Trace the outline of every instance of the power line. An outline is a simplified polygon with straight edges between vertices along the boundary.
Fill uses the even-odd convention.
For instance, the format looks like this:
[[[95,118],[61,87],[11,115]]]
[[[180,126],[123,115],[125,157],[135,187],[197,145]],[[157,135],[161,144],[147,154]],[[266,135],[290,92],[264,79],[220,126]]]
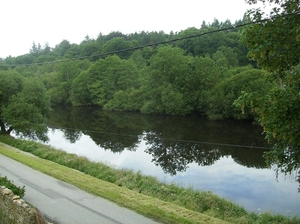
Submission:
[[[250,25],[268,22],[273,20],[279,18],[296,15],[299,15],[300,11],[297,12],[286,14],[276,16],[251,22],[236,25],[224,28],[209,31],[183,37],[175,38],[171,40],[153,43],[141,46],[130,48],[94,55],[74,58],[69,59],[65,59],[38,63],[18,64],[14,64],[10,65],[6,64],[0,64],[0,68],[5,66],[10,67],[23,66],[38,65],[51,64],[78,60],[82,60],[90,58],[102,57],[123,52],[132,51],[149,47],[165,44],[198,37],[210,34],[224,31],[228,31],[234,29],[244,27]],[[240,145],[220,143],[205,142],[186,140],[177,139],[159,138],[163,140],[182,142],[197,144],[217,145],[219,146],[240,147],[245,148],[266,149],[270,149],[272,148],[254,146]],[[53,126],[53,127],[47,126],[51,128],[62,129],[66,129],[83,132],[92,132],[100,134],[116,135],[123,136],[132,137],[136,137],[136,135],[129,135],[116,133],[102,132],[95,131],[89,130],[83,130],[61,127],[57,127]],[[142,134],[144,136],[146,135]]]
[[[198,34],[186,36],[185,37],[175,38],[171,40],[153,43],[136,47],[119,50],[105,53],[88,56],[79,57],[68,59],[57,60],[53,61],[36,63],[20,64],[14,64],[10,65],[4,64],[0,64],[0,67],[5,67],[3,66],[10,67],[23,66],[38,65],[51,64],[63,62],[73,61],[78,60],[82,60],[90,58],[98,58],[102,57],[123,52],[132,51],[145,48],[164,44],[168,44],[170,43],[179,41],[198,37],[210,34],[224,31],[228,31],[234,29],[250,25],[262,23],[273,20],[279,18],[296,15],[299,15],[300,11],[295,12],[276,16],[275,16],[268,18],[259,20],[241,24],[236,25],[225,28],[204,32],[202,32]]]
[[[211,145],[220,146],[235,147],[242,148],[261,149],[265,149],[269,150],[272,148],[260,146],[241,145],[233,144],[222,143],[208,142],[204,142],[193,140],[174,139],[170,138],[166,138],[160,137],[161,140],[177,142],[189,143],[196,144]],[[48,128],[53,129],[60,129],[68,130],[77,131],[81,133],[85,133],[87,132],[99,134],[112,135],[116,136],[129,137],[134,137],[134,138],[142,136],[147,136],[147,134],[143,133],[141,134],[133,135],[118,133],[91,130],[83,129],[70,128],[68,127],[54,126],[41,123],[37,123],[27,122],[27,124],[40,125],[47,125]],[[14,120],[13,121],[17,122],[20,120]]]
[[[213,145],[220,146],[237,147],[242,148],[261,149],[272,149],[268,147],[254,146],[244,145],[230,144],[222,143],[204,142],[192,140],[188,140],[176,139],[166,138],[160,137],[161,141],[162,140],[177,142],[190,143],[194,144]],[[146,136],[147,134],[132,135],[116,133],[106,132],[102,132],[90,130],[84,130],[71,128],[54,126],[50,126],[48,125],[49,128],[57,129],[61,129],[77,131],[81,132],[89,132],[98,134],[102,134],[120,136],[129,137]]]
[[[37,123],[27,122],[27,124],[38,125],[44,126],[45,124],[48,128],[53,129],[61,129],[75,131],[82,133],[87,133],[87,132],[99,134],[112,135],[116,136],[129,137],[133,137],[146,136],[148,135],[144,133],[135,135],[126,134],[110,132],[100,131],[90,130],[84,129],[80,129],[65,127],[48,125],[43,123]],[[196,144],[200,144],[213,145],[221,146],[238,147],[243,148],[262,149],[270,149],[272,148],[259,146],[240,145],[234,144],[220,143],[208,142],[204,142],[193,140],[174,139],[170,138],[166,138],[160,137],[161,140],[171,141],[176,142],[180,142]],[[11,121],[18,122],[19,122],[19,120],[13,120]]]
[[[126,137],[133,137],[135,138],[141,136],[147,136],[147,133],[132,135],[117,133],[102,131],[97,131],[84,129],[80,129],[65,127],[51,125],[40,123],[25,122],[28,124],[37,125],[45,125],[49,128],[54,129],[61,129],[75,131],[82,133],[87,133],[87,132],[99,134],[112,135]],[[270,149],[272,148],[260,146],[244,145],[229,144],[225,143],[209,142],[203,142],[191,140],[176,139],[159,137],[162,140],[175,142],[179,142],[197,144],[209,145],[224,146],[234,147],[243,148],[262,149]],[[11,120],[17,122],[18,121],[17,119],[15,120]]]

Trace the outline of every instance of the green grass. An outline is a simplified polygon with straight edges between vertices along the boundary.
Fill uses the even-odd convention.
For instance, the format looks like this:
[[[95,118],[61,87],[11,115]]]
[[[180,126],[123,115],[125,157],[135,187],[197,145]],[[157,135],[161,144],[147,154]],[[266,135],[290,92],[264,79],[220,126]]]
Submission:
[[[16,139],[6,136],[0,136],[0,141],[35,155],[43,159],[36,158],[19,153],[6,147],[0,147],[0,152],[33,168],[79,187],[94,194],[108,199],[138,212],[153,219],[161,221],[165,223],[268,223],[299,223],[300,219],[266,213],[262,214],[251,213],[247,212],[244,208],[222,198],[210,192],[198,191],[191,188],[186,189],[172,184],[165,184],[160,182],[154,177],[142,175],[142,173],[126,169],[115,169],[103,163],[90,162],[87,158],[74,155],[35,142]],[[67,170],[66,166],[72,168]],[[81,173],[75,170],[81,171]]]

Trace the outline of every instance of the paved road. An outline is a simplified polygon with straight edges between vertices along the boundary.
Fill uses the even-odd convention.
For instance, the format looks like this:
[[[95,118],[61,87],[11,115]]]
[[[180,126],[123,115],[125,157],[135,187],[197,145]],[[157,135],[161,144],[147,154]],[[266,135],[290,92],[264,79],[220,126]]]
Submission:
[[[65,224],[102,224],[118,224],[122,223],[139,224],[154,224],[155,222],[127,209],[120,207],[110,201],[94,196],[83,191],[74,186],[58,180],[30,168],[22,164],[0,154],[0,172],[1,176],[6,176],[18,186],[25,186],[26,191],[25,193],[24,200],[30,203],[39,209],[46,219],[52,223]]]

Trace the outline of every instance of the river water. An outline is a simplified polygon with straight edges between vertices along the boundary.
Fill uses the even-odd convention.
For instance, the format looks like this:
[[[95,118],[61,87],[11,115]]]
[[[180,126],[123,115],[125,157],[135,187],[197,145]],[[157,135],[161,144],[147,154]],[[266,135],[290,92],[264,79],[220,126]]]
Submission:
[[[249,122],[225,121],[210,121],[202,117],[194,115],[186,117],[178,117],[158,115],[144,115],[139,113],[123,112],[114,112],[104,111],[98,108],[54,108],[48,120],[49,133],[49,144],[57,148],[86,157],[90,160],[104,162],[116,168],[126,168],[141,172],[146,175],[156,176],[160,181],[167,183],[174,183],[180,186],[209,191],[240,205],[251,211],[258,213],[267,211],[290,216],[296,215],[300,217],[300,195],[298,191],[299,184],[295,180],[295,176],[285,176],[281,173],[277,178],[274,169],[268,168],[263,158],[263,153],[271,147],[265,140],[260,127]]]

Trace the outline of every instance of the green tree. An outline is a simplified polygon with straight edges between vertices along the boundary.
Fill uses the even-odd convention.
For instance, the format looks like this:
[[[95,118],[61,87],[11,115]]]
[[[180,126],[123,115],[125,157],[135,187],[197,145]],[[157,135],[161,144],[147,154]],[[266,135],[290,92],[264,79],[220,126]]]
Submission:
[[[42,48],[39,42],[37,46],[34,41],[33,44],[30,50],[30,54],[36,56],[37,56],[42,52]]]
[[[214,61],[215,61],[220,65],[228,68],[237,66],[238,65],[238,61],[237,54],[232,48],[228,47],[221,46],[215,53],[214,53],[212,57]]]
[[[53,89],[50,90],[53,105],[54,104],[69,104],[70,102],[71,88],[73,80],[81,73],[81,69],[79,67],[79,62],[77,61],[69,61],[67,62],[63,62],[56,65],[55,70],[57,71],[56,82]]]
[[[134,111],[140,111],[143,105],[143,92],[139,89],[131,88],[129,88],[124,91],[125,90],[120,90],[115,93],[114,92],[113,98],[104,105],[104,109],[111,110],[115,110]]]
[[[67,40],[63,40],[62,42],[55,46],[55,48],[53,50],[54,54],[59,55],[57,56],[63,57],[67,51],[71,48],[71,45],[69,41]]]
[[[55,55],[49,54],[45,55],[41,55],[37,57],[34,61],[34,63],[42,63],[46,62],[55,61]]]
[[[97,42],[93,40],[89,40],[91,41],[83,42],[80,46],[80,56],[83,57],[91,57],[94,61],[100,57],[95,55],[99,55],[102,53],[102,46]],[[94,55],[96,56],[92,58],[93,55]]]
[[[10,70],[6,71],[1,71],[0,69],[0,103],[1,107],[4,106],[8,105],[9,101],[10,98],[14,95],[21,91],[22,83],[22,78],[18,72]]]
[[[230,118],[241,119],[253,119],[254,114],[249,107],[244,107],[242,114],[240,108],[233,105],[234,101],[240,96],[242,92],[255,92],[260,95],[265,95],[271,88],[273,84],[266,82],[265,78],[266,72],[258,69],[254,69],[250,67],[248,69],[239,73],[224,79],[213,87],[208,94],[208,106],[205,112],[208,117],[213,120],[220,119],[226,119]]]
[[[187,39],[176,42],[176,46],[177,46],[185,50],[186,53],[194,56],[196,55],[195,50],[195,49],[197,45],[196,41],[200,38],[190,38],[188,39]],[[179,37],[191,36],[196,35],[202,33],[197,28],[193,27],[191,27],[179,33]],[[205,44],[201,45],[201,48],[206,48]]]
[[[24,54],[26,55],[22,55],[15,58],[14,63],[17,64],[28,64],[33,63],[35,57],[33,56],[35,55],[29,54]]]
[[[71,90],[72,88],[71,95],[71,102],[73,106],[88,106],[93,105],[93,103],[91,97],[90,86],[92,83],[90,79],[89,73],[86,71],[84,71],[77,77],[72,81],[72,83]]]
[[[166,46],[158,48],[157,54],[153,56],[150,60],[150,65],[145,77],[143,91],[145,95],[145,102],[141,110],[144,113],[156,113],[176,115],[184,115],[190,113],[193,109],[188,103],[188,102],[184,96],[184,81],[189,75],[189,71],[188,67],[189,57],[184,56],[184,51],[179,48],[174,48],[170,46]]]
[[[104,53],[110,53],[118,51],[120,51],[131,48],[133,47],[133,43],[131,41],[127,41],[124,37],[116,37],[106,42],[103,47],[104,49]],[[130,56],[132,52],[133,51],[123,51],[125,52],[120,52],[116,53],[120,58],[124,59],[128,59]]]
[[[185,76],[186,80],[184,81],[185,85],[184,92],[185,98],[189,100],[189,103],[193,105],[194,110],[203,114],[207,107],[207,98],[210,90],[225,77],[229,76],[228,75],[228,71],[226,67],[218,66],[217,63],[208,56],[204,57],[194,57],[190,65],[190,69],[189,76]]]
[[[147,61],[143,56],[142,50],[137,50],[133,52],[130,57],[130,60],[133,60],[138,68],[140,69],[144,68],[147,64]]]
[[[80,46],[77,44],[71,44],[70,48],[67,48],[69,49],[65,52],[64,57],[71,59],[74,58],[78,58],[80,55]]]
[[[113,95],[119,91],[123,91],[125,92],[129,89],[138,89],[140,86],[140,74],[134,62],[131,60],[120,59],[118,56],[114,55],[108,57],[104,59],[99,60],[90,66],[90,68],[86,71],[81,73],[73,82],[72,88],[73,96],[72,100],[74,105],[92,105],[103,106],[115,97]],[[125,109],[123,108],[113,108],[116,109]]]
[[[47,133],[46,117],[50,109],[50,99],[46,93],[46,89],[41,80],[34,78],[21,78],[19,74],[11,71],[4,72],[0,72],[0,125],[2,133],[9,134],[14,130],[17,135],[45,141],[47,140],[46,131]]]
[[[259,116],[259,123],[263,126],[266,137],[270,142],[275,141],[274,149],[269,153],[267,153],[267,158],[270,164],[277,164],[279,169],[285,172],[290,172],[294,169],[299,168],[300,160],[300,115],[299,111],[300,107],[300,72],[298,67],[300,59],[300,41],[299,16],[300,0],[286,0],[284,1],[271,0],[267,1],[261,1],[265,4],[269,3],[273,4],[269,16],[273,16],[271,20],[266,21],[246,27],[243,33],[242,39],[249,48],[249,56],[253,59],[257,61],[259,66],[269,72],[269,80],[278,84],[264,96],[253,93],[245,93],[236,103],[241,106],[247,103],[251,103],[253,109]],[[266,13],[260,9],[249,11],[248,15],[249,21],[255,21],[265,17]],[[249,4],[256,3],[256,0],[247,0]]]

